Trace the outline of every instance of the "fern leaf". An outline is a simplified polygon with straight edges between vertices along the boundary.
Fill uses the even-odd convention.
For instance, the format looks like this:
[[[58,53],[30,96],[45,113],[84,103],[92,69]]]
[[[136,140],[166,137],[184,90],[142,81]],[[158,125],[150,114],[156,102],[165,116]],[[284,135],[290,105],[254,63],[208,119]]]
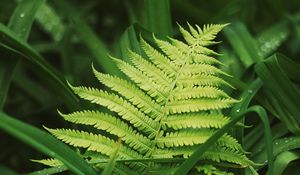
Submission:
[[[202,75],[187,76],[183,76],[179,77],[177,82],[176,83],[177,86],[192,87],[196,85],[197,86],[211,86],[218,87],[227,86],[233,88],[235,88],[234,87],[222,79],[218,77],[211,75],[204,75],[200,74]]]
[[[96,151],[102,154],[109,156],[113,153],[115,149],[114,150],[113,146],[115,143],[115,141],[106,137],[99,135],[82,131],[67,129],[48,129],[47,127],[47,130],[58,138],[66,143],[75,147],[87,148],[87,150],[94,151]],[[120,156],[120,158],[127,159],[133,159],[142,158],[142,156],[138,154],[138,153],[124,146],[122,146],[119,151],[118,156]]]
[[[196,167],[196,170],[200,173],[204,172],[203,173],[205,174],[210,175],[234,175],[233,173],[229,172],[222,171],[218,169],[212,165],[200,165]]]
[[[157,102],[161,102],[165,100],[167,98],[167,94],[168,90],[166,89],[164,89],[155,83],[148,77],[142,73],[134,67],[125,62],[121,61],[122,60],[115,59],[115,61],[122,72],[123,72],[134,82],[142,89],[148,93],[151,97],[155,98]]]
[[[244,153],[234,149],[217,146],[212,146],[209,150],[205,152],[201,158],[201,160],[210,160],[218,163],[222,161],[223,161],[236,164],[240,166],[240,168],[245,167],[251,166],[255,165],[252,161],[247,158]],[[152,156],[157,157],[158,157],[173,158],[171,157],[182,155],[187,158],[188,157],[194,153],[194,151],[199,147],[195,146],[187,146],[183,147],[176,147],[169,149],[164,149],[156,150],[155,154]]]
[[[201,86],[197,87],[193,87],[181,88],[179,87],[174,89],[174,92],[170,98],[171,99],[174,101],[186,99],[197,98],[230,98],[224,91],[219,89],[215,87],[207,86]]]
[[[121,138],[122,140],[132,148],[138,151],[143,154],[149,151],[150,151],[152,142],[147,138],[135,131],[134,129],[124,122],[111,115],[95,111],[81,111],[79,112],[75,112],[67,115],[61,114],[60,114],[65,120],[78,124],[91,125],[98,129],[106,131]]]
[[[30,161],[38,163],[48,166],[53,167],[62,166],[64,165],[61,161],[57,159],[49,158],[49,159],[36,160],[32,160]]]
[[[182,65],[184,61],[185,56],[184,53],[181,52],[177,47],[166,41],[160,40],[154,37],[154,39],[160,49],[167,55],[169,59],[177,63],[179,64],[177,65]]]
[[[190,54],[191,58],[190,63],[203,64],[208,64],[212,65],[214,64],[219,65],[223,65],[224,67],[224,64],[212,57],[204,54],[194,53],[196,52],[192,53],[191,52],[191,56]]]
[[[169,113],[173,114],[187,112],[196,112],[208,110],[212,110],[223,109],[231,107],[234,104],[238,102],[237,100],[228,98],[221,99],[217,98],[203,98],[199,99],[192,99],[176,101],[172,101],[168,103],[168,107],[167,105],[166,107]]]
[[[229,76],[228,74],[215,67],[211,65],[205,64],[189,64],[191,65],[186,65],[184,70],[182,72],[183,75],[188,75],[188,76],[201,74],[214,75],[224,75]]]
[[[175,132],[167,133],[166,136],[160,137],[157,140],[157,145],[162,148],[167,147],[191,146],[204,143],[215,131],[214,130],[205,128],[206,129],[192,129],[180,130]],[[222,146],[226,146],[232,148],[232,149],[241,150],[240,144],[237,141],[237,140],[228,135],[224,135],[218,140],[217,144],[221,145]]]
[[[128,121],[141,131],[146,133],[150,135],[154,135],[157,131],[158,126],[158,122],[155,121],[148,117],[143,113],[139,111],[136,107],[132,105],[125,100],[115,94],[110,94],[104,91],[92,88],[80,87],[71,87],[75,93],[79,95],[82,98],[88,100],[92,102],[106,107],[112,111],[116,112],[124,119]]]
[[[167,75],[151,63],[146,60],[139,55],[131,51],[129,51],[129,54],[128,54],[131,59],[131,60],[136,67],[141,71],[143,72],[155,82],[155,83],[164,88],[168,88],[170,85],[172,81],[172,80],[167,77]]]
[[[123,96],[129,101],[151,117],[151,118],[155,119],[159,119],[162,117],[161,106],[156,103],[148,96],[141,90],[134,85],[127,81],[117,77],[101,73],[97,71],[93,68],[93,71],[98,80],[105,85],[109,87],[116,92],[117,92]]]
[[[193,114],[188,114],[174,115],[168,116],[168,118],[162,123],[168,127],[175,129],[175,130],[189,128],[220,128],[226,124],[229,120],[229,118],[227,117],[225,117],[221,114],[217,114],[199,113],[191,113]]]
[[[180,69],[179,68],[175,66],[177,65],[173,65],[171,61],[166,57],[151,46],[142,38],[141,39],[141,46],[148,57],[153,63],[156,66],[162,71],[170,77],[171,77],[175,76],[176,72]]]

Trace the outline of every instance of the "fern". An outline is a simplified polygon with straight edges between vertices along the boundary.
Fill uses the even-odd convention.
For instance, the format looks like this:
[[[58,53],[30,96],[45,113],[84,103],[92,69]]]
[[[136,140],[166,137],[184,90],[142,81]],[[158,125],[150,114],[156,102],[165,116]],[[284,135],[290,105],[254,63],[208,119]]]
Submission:
[[[192,27],[188,24],[190,32],[179,25],[179,29],[186,42],[171,38],[165,41],[153,37],[158,49],[150,45],[141,37],[140,44],[147,58],[146,58],[130,50],[127,51],[132,62],[128,63],[116,58],[112,58],[118,67],[129,79],[125,79],[98,72],[93,66],[93,71],[97,79],[104,85],[111,89],[111,92],[89,87],[71,87],[76,94],[84,99],[107,108],[115,114],[110,114],[94,111],[80,111],[69,114],[60,114],[65,120],[77,124],[88,125],[107,133],[103,135],[90,132],[67,129],[47,129],[54,135],[63,141],[75,147],[81,147],[93,152],[97,152],[109,158],[114,150],[113,146],[117,137],[123,140],[123,146],[119,149],[118,159],[170,158],[177,157],[187,157],[192,154],[198,145],[202,144],[218,129],[227,123],[231,119],[222,114],[222,110],[230,107],[239,101],[232,98],[222,90],[224,86],[232,87],[229,83],[222,79],[220,75],[230,76],[216,67],[221,63],[213,57],[218,54],[206,47],[218,43],[213,41],[218,33],[226,25],[205,25],[202,30],[199,26]],[[235,167],[246,167],[254,164],[246,156],[240,144],[230,134],[225,134],[203,155],[201,163],[194,169],[205,174],[219,174],[226,173],[213,166],[210,162],[225,162],[235,164]],[[165,167],[170,174],[177,169],[173,165],[168,168],[162,163],[147,164],[138,162],[119,165],[123,167],[130,166],[133,170],[142,172],[147,169],[156,173],[155,167]],[[39,161],[50,166],[58,162],[51,160]],[[116,169],[115,173],[121,170]]]

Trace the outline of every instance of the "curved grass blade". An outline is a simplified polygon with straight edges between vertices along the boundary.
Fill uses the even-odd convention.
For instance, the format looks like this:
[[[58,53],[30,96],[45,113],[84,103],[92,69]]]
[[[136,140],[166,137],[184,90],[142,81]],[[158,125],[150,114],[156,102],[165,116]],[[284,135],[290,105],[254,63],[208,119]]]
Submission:
[[[2,24],[0,24],[0,37],[1,35],[0,41],[6,45],[5,47],[10,48],[11,52],[16,52],[16,50],[19,54],[24,55],[20,58],[25,58],[31,62],[35,67],[34,72],[35,70],[37,72],[37,76],[41,76],[41,79],[47,82],[62,99],[65,100],[66,104],[70,106],[76,107],[78,105],[77,103],[78,99],[66,84],[65,80],[61,74],[53,67],[42,58],[40,54],[35,51],[32,47],[22,40],[15,36],[13,31],[12,31]]]
[[[78,37],[82,40],[83,44],[87,47],[93,56],[95,60],[96,63],[101,67],[103,71],[110,74],[122,76],[121,72],[119,71],[114,63],[107,53],[109,53],[109,51],[106,46],[104,42],[96,34],[80,15],[81,15],[71,4],[66,1],[55,1],[54,3],[60,8],[61,12],[65,14],[68,18]]]
[[[42,4],[43,4],[45,0],[34,0],[30,1],[23,1],[19,3],[13,14],[10,19],[8,26],[17,36],[24,40],[28,38],[29,33],[37,11]],[[18,58],[10,58],[13,56],[9,55],[4,55],[1,51],[0,56],[8,59],[5,60],[0,58],[0,84],[1,82],[0,91],[0,109],[3,107],[5,102],[8,89],[11,82],[12,77],[13,73],[15,67],[18,62]],[[2,42],[2,40],[5,35],[2,35],[2,38],[0,38],[0,42]]]
[[[284,171],[291,162],[295,160],[300,159],[300,154],[296,152],[286,151],[287,152],[282,152],[282,153],[278,155],[274,162],[274,175],[282,175]]]
[[[243,24],[239,22],[232,24],[224,29],[223,31],[227,39],[232,46],[233,48],[236,52],[244,66],[247,68],[253,64],[262,60],[262,59],[258,54],[258,48],[254,39]]]
[[[296,69],[300,67],[296,63],[292,64],[291,61],[286,61],[289,59],[279,54],[275,54],[270,57],[264,61],[259,63],[255,66],[255,70],[258,75],[262,80],[264,82],[264,86],[270,94],[269,94],[268,98],[272,104],[275,108],[277,115],[286,125],[288,129],[292,132],[296,134],[300,134],[300,130],[299,126],[300,120],[299,113],[300,115],[300,93],[299,91],[288,77],[288,74],[292,74],[299,75],[299,70]],[[279,63],[286,63],[289,62],[291,63],[282,67],[282,64]]]
[[[144,1],[145,15],[145,25],[147,29],[161,37],[164,36],[171,36],[172,34],[172,25],[171,21],[170,4],[169,0],[146,0]]]
[[[89,174],[90,175],[96,175],[96,172],[89,166],[87,162],[86,162],[73,151],[71,149],[48,133],[45,132],[28,124],[24,123],[9,116],[2,112],[0,112],[0,128],[6,132],[21,140],[29,145],[51,157],[56,158],[63,162],[70,170],[76,174],[81,175]]]

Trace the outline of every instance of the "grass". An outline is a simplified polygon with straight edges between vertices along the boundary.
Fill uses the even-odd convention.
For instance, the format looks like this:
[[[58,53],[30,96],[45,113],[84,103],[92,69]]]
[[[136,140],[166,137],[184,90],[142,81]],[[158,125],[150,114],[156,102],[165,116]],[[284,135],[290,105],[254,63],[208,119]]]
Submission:
[[[128,59],[127,48],[141,54],[138,42],[140,34],[149,42],[153,42],[152,33],[163,40],[165,36],[179,37],[176,22],[184,25],[189,24],[230,23],[219,37],[223,42],[213,49],[221,53],[218,59],[226,65],[221,68],[233,76],[226,79],[237,88],[230,95],[243,100],[228,112],[233,120],[213,136],[188,159],[178,161],[183,162],[179,168],[177,174],[185,174],[217,138],[227,131],[237,138],[249,154],[250,159],[259,164],[258,168],[239,171],[235,174],[266,174],[270,175],[289,174],[298,174],[294,170],[299,166],[300,128],[300,93],[299,89],[300,79],[300,9],[297,0],[286,1],[232,0],[203,1],[164,0],[124,1],[120,0],[106,1],[91,0],[87,1],[46,1],[42,0],[20,1],[1,0],[0,9],[0,140],[0,174],[14,174],[27,173],[36,174],[40,169],[45,175],[70,169],[69,174],[97,174],[92,167],[70,148],[60,142],[44,131],[43,125],[53,128],[68,125],[57,115],[57,109],[66,112],[96,107],[78,100],[66,83],[98,86],[92,75],[91,64],[103,72],[120,75],[109,55]],[[66,167],[47,169],[30,161],[30,159],[43,159],[46,155],[60,159]],[[114,157],[103,173],[109,174],[114,163],[121,161]],[[232,127],[238,122],[247,127]]]

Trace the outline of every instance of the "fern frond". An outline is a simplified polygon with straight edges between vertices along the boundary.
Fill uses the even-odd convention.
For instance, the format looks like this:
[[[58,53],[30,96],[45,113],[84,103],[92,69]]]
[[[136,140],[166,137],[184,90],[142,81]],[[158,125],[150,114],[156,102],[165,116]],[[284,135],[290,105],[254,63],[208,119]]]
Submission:
[[[180,87],[174,89],[174,93],[171,95],[170,99],[173,101],[181,100],[185,99],[198,98],[230,98],[224,91],[218,88],[209,86],[201,86],[197,87],[188,87],[184,88]]]
[[[191,146],[204,143],[208,138],[212,136],[215,131],[214,130],[205,128],[206,129],[192,129],[180,130],[175,132],[167,133],[166,136],[160,137],[157,140],[157,145],[162,148],[167,147]],[[217,142],[218,145],[225,146],[232,148],[232,149],[241,150],[240,144],[237,141],[237,140],[232,137],[228,135],[223,135]]]
[[[166,108],[170,114],[182,113],[187,112],[196,112],[209,110],[213,110],[229,108],[230,107],[239,101],[234,99],[228,98],[202,98],[200,99],[192,99],[184,100],[172,101],[168,103],[168,107],[167,105]]]
[[[141,90],[133,84],[127,81],[117,77],[106,74],[101,73],[97,71],[93,68],[93,71],[98,80],[105,85],[123,96],[129,101],[151,117],[151,118],[155,119],[159,119],[162,117],[161,106],[154,102],[151,97],[148,96]]]
[[[224,67],[224,64],[212,57],[204,54],[195,53],[191,53],[191,56],[192,60],[191,58],[190,63],[203,64],[208,64],[212,65],[214,64],[219,65],[223,65]]]
[[[108,156],[113,155],[111,154],[115,151],[114,144],[115,146],[115,141],[104,136],[99,135],[82,131],[67,129],[47,129],[47,130],[59,139],[68,144],[75,147],[85,148],[90,151],[95,151],[105,155]],[[121,159],[140,159],[143,157],[142,156],[133,150],[125,146],[121,146],[118,152],[118,157]],[[145,168],[147,166],[142,163],[135,163],[130,166],[136,167],[137,166],[141,168]]]
[[[33,162],[39,163],[47,166],[54,167],[65,165],[60,161],[61,160],[50,158],[46,159],[36,160],[30,160]]]
[[[128,54],[130,58],[133,63],[139,70],[143,72],[149,77],[157,84],[163,88],[169,88],[170,84],[172,81],[167,75],[151,63],[146,60],[139,55],[129,50],[129,54]]]
[[[124,73],[134,82],[142,89],[147,92],[147,94],[154,98],[157,102],[161,102],[165,100],[167,97],[167,95],[168,89],[164,89],[155,83],[148,77],[139,71],[139,70],[125,62],[118,59],[114,59],[121,71]]]
[[[187,76],[183,76],[179,77],[177,82],[176,83],[177,86],[191,87],[196,86],[211,86],[218,87],[227,86],[233,88],[235,88],[234,87],[222,79],[218,77],[211,75],[204,75],[200,74],[202,75]]]
[[[189,76],[201,74],[212,75],[224,75],[229,76],[228,74],[215,67],[211,65],[205,64],[189,64],[191,65],[186,65],[186,70],[185,68],[182,72],[183,75],[187,75]]]
[[[166,57],[155,49],[149,44],[141,37],[141,46],[144,51],[148,57],[152,62],[156,66],[167,75],[170,77],[171,77],[175,76],[176,72],[180,69],[175,65],[173,65],[171,61]]]
[[[199,113],[194,113],[190,114],[186,114],[174,115],[168,116],[168,118],[167,119],[163,121],[163,124],[167,126],[176,130],[180,129],[191,128],[220,128],[226,124],[229,120],[229,118],[224,116],[221,114],[217,114]]]
[[[86,111],[75,112],[67,115],[59,113],[65,120],[78,124],[91,125],[98,129],[106,131],[121,138],[122,140],[132,148],[138,151],[143,154],[149,151],[150,151],[152,143],[149,139],[140,134],[127,124],[124,122],[111,115],[103,113],[96,111],[90,111],[84,110]]]
[[[123,79],[116,76],[100,73],[93,68],[93,72],[98,80],[110,89],[110,92],[86,87],[71,87],[76,94],[82,98],[105,107],[114,112],[115,116],[97,111],[84,111],[76,112],[66,115],[62,114],[65,120],[78,124],[89,125],[101,130],[100,135],[87,132],[67,129],[48,129],[52,134],[67,143],[76,147],[84,148],[89,152],[99,152],[100,161],[113,153],[116,137],[120,138],[125,143],[120,147],[119,159],[135,160],[146,158],[169,158],[178,157],[185,158],[191,155],[199,146],[207,141],[217,130],[225,125],[231,119],[222,114],[223,109],[230,108],[239,101],[230,97],[222,88],[227,87],[234,88],[221,77],[229,75],[218,68],[222,63],[213,57],[219,54],[206,46],[220,43],[213,40],[221,29],[227,25],[206,25],[202,30],[198,25],[194,27],[188,24],[189,31],[179,25],[179,29],[185,40],[184,42],[170,37],[167,41],[158,39],[153,35],[156,46],[152,46],[141,38],[140,45],[147,58],[128,49],[128,55],[130,59],[130,63],[111,57],[118,67],[127,77]],[[235,165],[230,168],[252,166],[253,162],[246,157],[245,152],[235,138],[226,133],[205,152],[196,166],[201,166],[197,169],[207,174],[211,173],[218,174],[222,172],[210,165],[221,163]],[[141,170],[139,174],[144,174],[146,167],[148,173],[158,173],[167,172],[172,173],[176,168],[173,163],[163,163],[154,161],[146,164],[141,162],[137,163],[128,162],[124,163],[117,163],[115,173],[123,173],[130,174],[127,167]],[[104,166],[103,162],[98,165],[100,169]],[[169,171],[154,171],[162,168]],[[126,171],[121,170],[123,164]]]
[[[112,111],[117,113],[124,119],[128,121],[132,124],[142,132],[144,132],[147,134],[151,135],[155,135],[159,126],[158,122],[155,121],[148,117],[134,106],[129,103],[125,100],[115,94],[110,94],[104,91],[92,88],[82,87],[72,87],[73,91],[77,94],[82,98],[88,100],[92,102],[106,107]]]
[[[233,173],[229,172],[222,171],[218,169],[212,165],[198,165],[200,166],[196,166],[196,170],[200,173],[202,173],[202,172],[209,175],[234,175]]]
[[[173,62],[179,64],[177,65],[182,65],[184,63],[184,59],[183,58],[185,57],[184,53],[181,52],[177,47],[166,41],[161,40],[154,37],[154,39],[158,46],[163,52],[166,56],[167,55],[170,60],[175,61]]]
[[[213,161],[218,163],[222,161],[223,161],[240,165],[241,168],[255,165],[252,161],[247,158],[244,153],[234,149],[230,148],[223,147],[217,146],[212,146],[209,150],[205,152],[201,158],[201,160],[208,160]],[[186,146],[184,147],[176,147],[169,149],[164,149],[156,150],[155,154],[152,156],[157,157],[172,158],[172,157],[181,155],[187,158],[188,157],[194,153],[194,151],[199,147],[195,146]]]

